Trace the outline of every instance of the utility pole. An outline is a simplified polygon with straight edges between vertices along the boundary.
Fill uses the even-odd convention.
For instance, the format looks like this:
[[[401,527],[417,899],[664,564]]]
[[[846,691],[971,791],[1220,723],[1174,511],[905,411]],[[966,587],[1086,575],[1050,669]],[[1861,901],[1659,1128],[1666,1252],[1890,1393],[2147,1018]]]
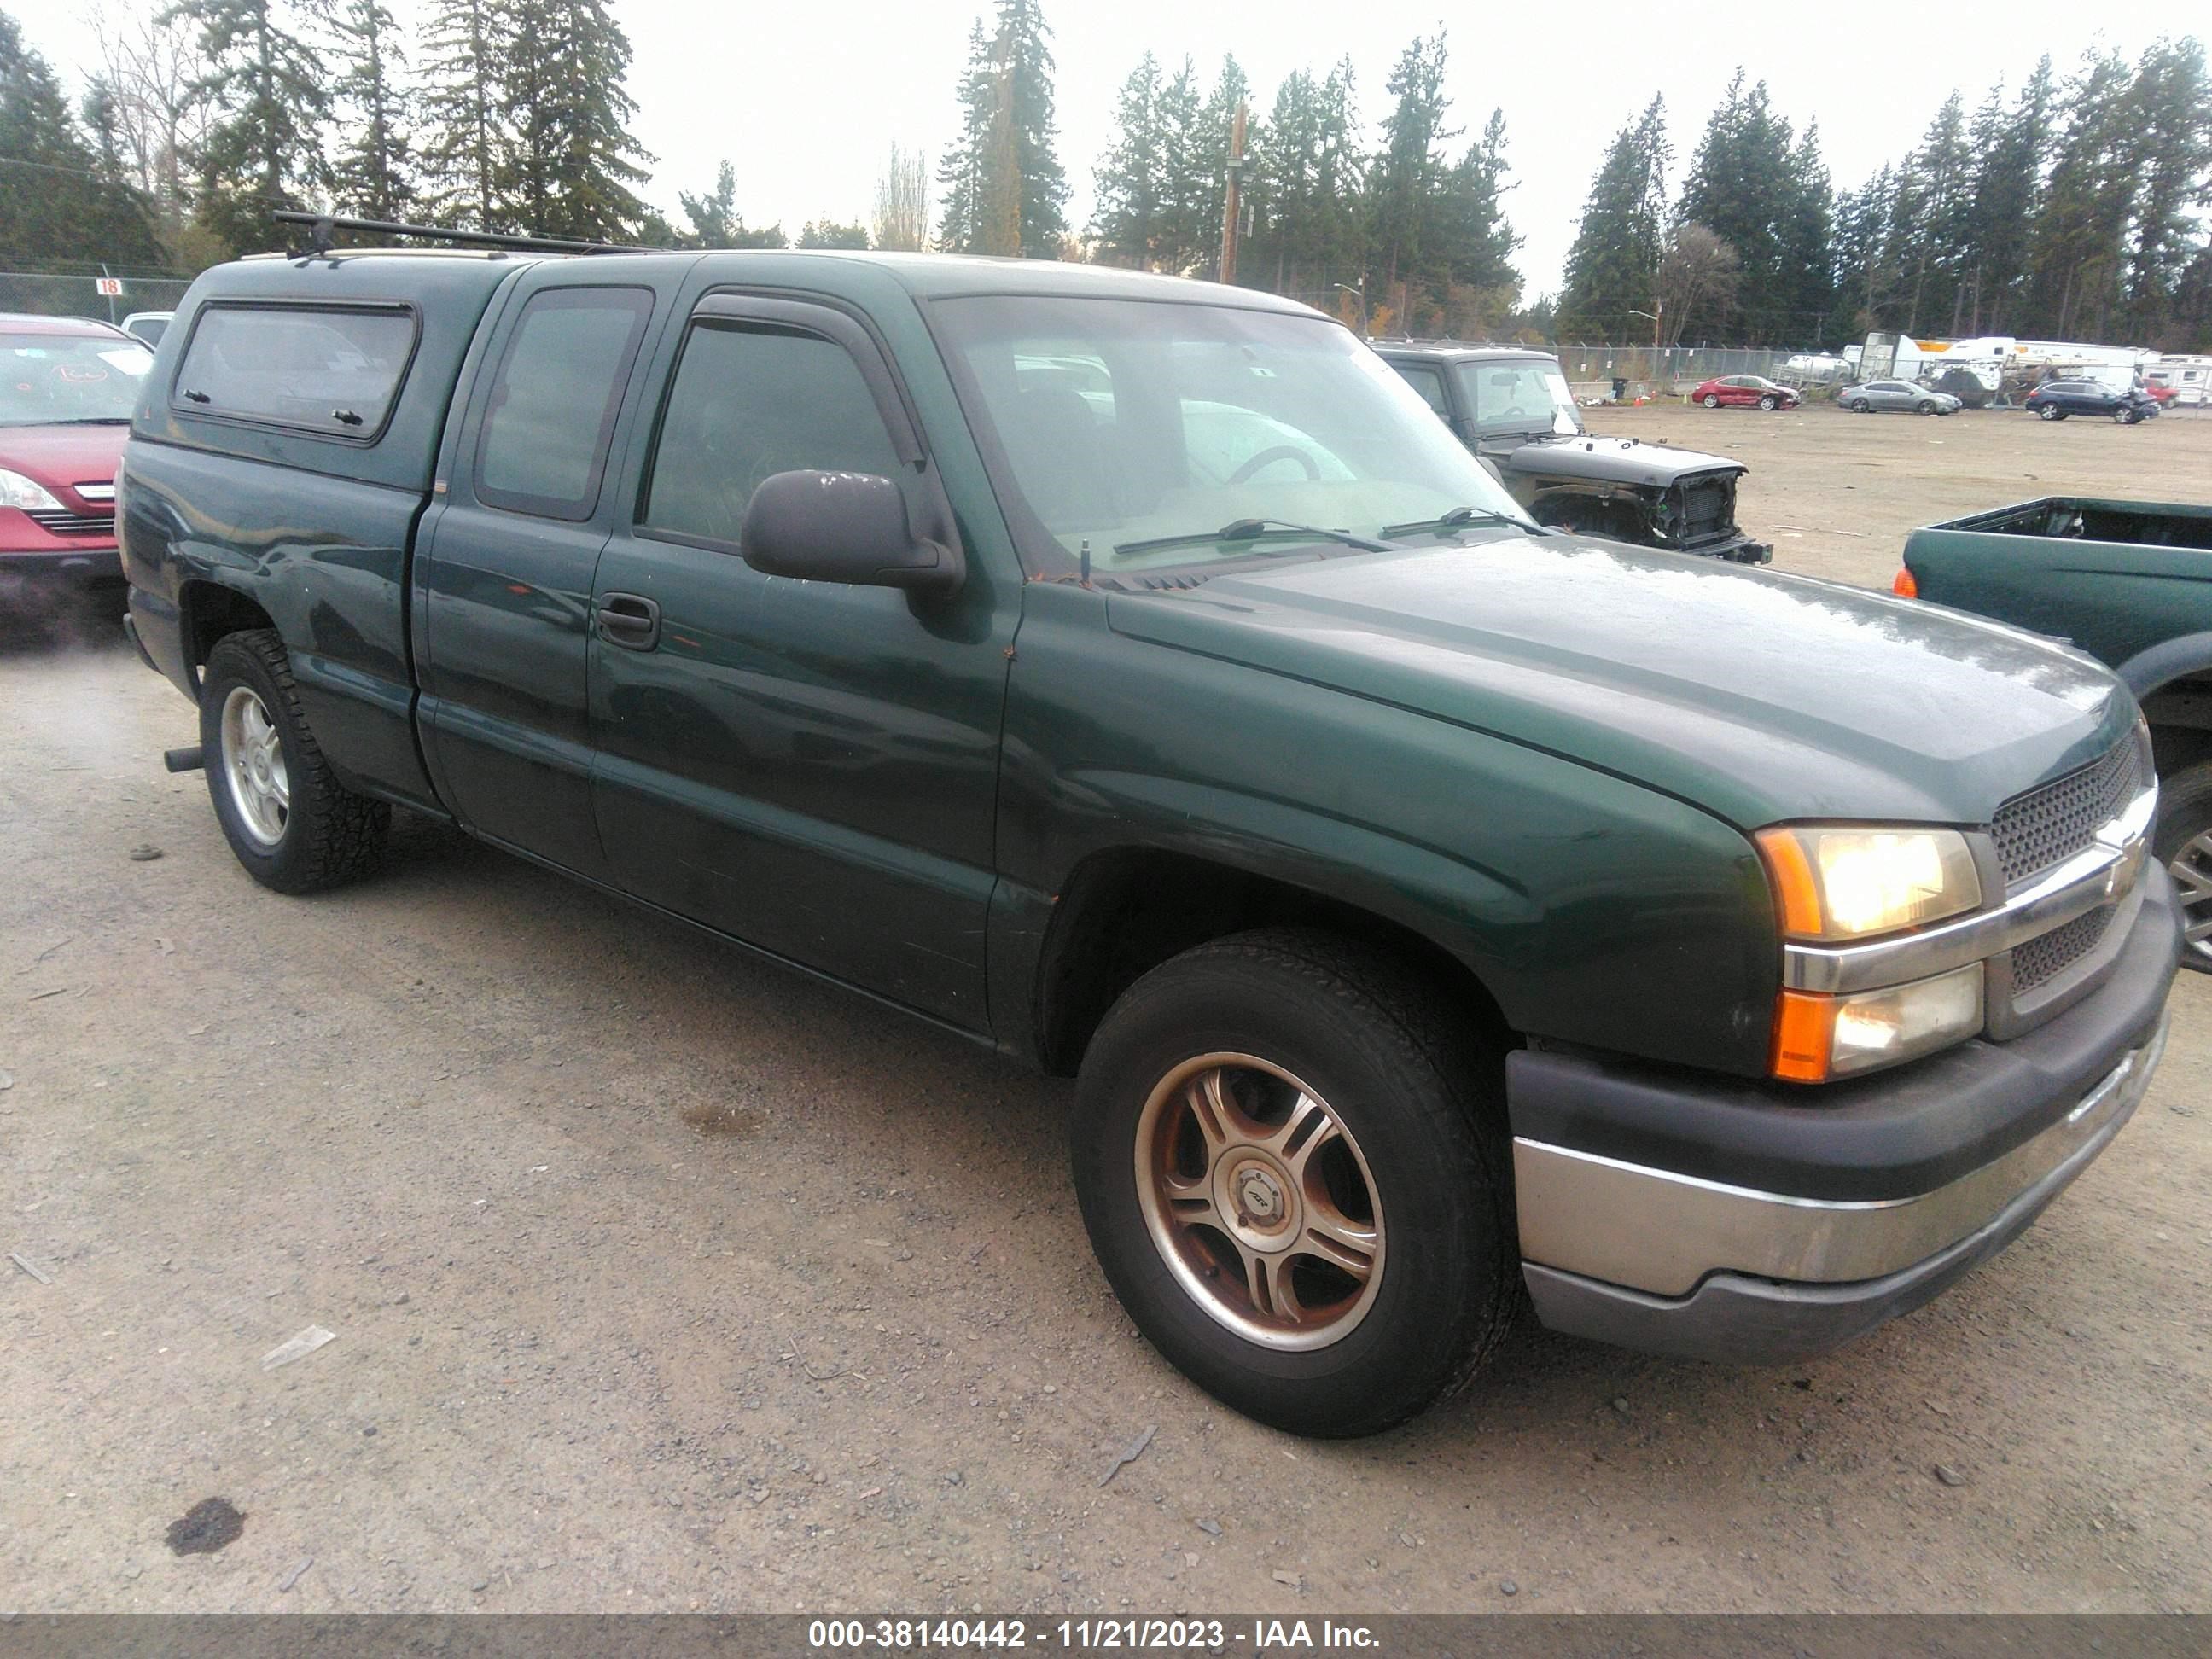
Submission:
[[[1247,114],[1245,104],[1241,100],[1234,112],[1228,157],[1218,281],[1227,285],[1235,282],[1241,221],[1241,175],[1244,164]]]

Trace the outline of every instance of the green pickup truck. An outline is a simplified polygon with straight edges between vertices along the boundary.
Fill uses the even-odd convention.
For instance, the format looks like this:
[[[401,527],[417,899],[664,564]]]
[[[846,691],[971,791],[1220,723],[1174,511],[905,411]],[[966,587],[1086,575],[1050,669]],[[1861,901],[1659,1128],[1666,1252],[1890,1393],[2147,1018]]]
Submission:
[[[2151,729],[2161,795],[2153,849],[2175,882],[2185,914],[2186,966],[2212,973],[2212,507],[2055,496],[2024,502],[1915,531],[1907,542],[1897,592],[1988,616],[2065,641],[2114,669],[2139,702]]]
[[[253,258],[204,273],[164,336],[129,439],[119,503],[132,634],[149,662],[195,704],[214,814],[244,869],[277,894],[308,894],[370,871],[395,808],[420,813],[1050,1073],[1076,1077],[1073,1188],[1108,1279],[1159,1351],[1237,1409],[1304,1433],[1376,1431],[1466,1382],[1525,1305],[1553,1328],[1678,1354],[1780,1362],[1828,1349],[1923,1301],[2013,1238],[2121,1129],[2157,1064],[2180,939],[2172,881],[2142,851],[2156,792],[2136,702],[2102,667],[2008,629],[1878,595],[1538,526],[1380,357],[1327,316],[1266,294],[1071,264],[796,252],[546,256],[507,249]]]

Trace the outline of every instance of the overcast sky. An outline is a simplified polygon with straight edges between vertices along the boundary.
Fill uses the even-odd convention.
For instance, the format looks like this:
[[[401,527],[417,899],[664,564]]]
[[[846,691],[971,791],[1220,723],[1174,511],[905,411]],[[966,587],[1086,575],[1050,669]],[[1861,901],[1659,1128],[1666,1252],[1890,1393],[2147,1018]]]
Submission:
[[[1529,294],[1555,289],[1589,179],[1612,134],[1657,90],[1664,90],[1673,123],[1678,182],[1708,113],[1739,62],[1797,127],[1816,117],[1835,181],[1850,187],[1911,146],[1954,86],[1966,89],[1969,112],[1996,79],[2014,87],[2046,51],[2063,73],[2100,40],[2131,57],[2160,33],[2205,32],[2199,6],[2070,0],[1867,0],[1849,8],[1715,0],[1688,5],[1583,3],[1469,8],[1427,0],[1044,0],[1054,35],[1061,160],[1071,183],[1070,222],[1088,220],[1093,166],[1108,143],[1115,89],[1146,49],[1171,67],[1189,54],[1209,82],[1224,52],[1235,52],[1255,86],[1255,114],[1264,114],[1285,73],[1352,58],[1370,138],[1389,101],[1383,85],[1397,54],[1414,34],[1449,29],[1453,119],[1473,133],[1494,106],[1504,108],[1514,184],[1505,204],[1525,242],[1518,259]],[[636,137],[657,157],[647,198],[676,217],[678,191],[704,191],[723,156],[736,166],[739,205],[749,223],[781,222],[793,234],[811,216],[865,220],[891,141],[938,155],[957,128],[953,92],[980,0],[799,0],[763,4],[694,0],[613,0],[635,49],[629,87],[641,106]],[[2,0],[58,67],[80,73],[92,60],[91,29],[66,0]],[[422,0],[394,0],[402,19],[430,9]]]

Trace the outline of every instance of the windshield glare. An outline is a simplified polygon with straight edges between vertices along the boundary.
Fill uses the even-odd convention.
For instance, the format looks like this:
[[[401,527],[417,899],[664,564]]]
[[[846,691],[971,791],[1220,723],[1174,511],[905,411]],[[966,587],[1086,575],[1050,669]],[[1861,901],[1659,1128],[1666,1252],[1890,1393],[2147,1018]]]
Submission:
[[[1528,523],[1516,504],[1394,371],[1340,325],[1322,318],[1169,302],[983,296],[945,301],[935,309],[982,405],[969,416],[996,434],[1024,504],[1072,569],[1087,542],[1094,573],[1154,569],[1304,550],[1293,535],[1220,542],[1212,533],[1239,520],[1280,521],[1374,538],[1383,526],[1426,522],[1466,506]],[[1116,553],[1126,544],[1189,536],[1187,546]]]
[[[0,425],[23,426],[77,421],[128,420],[133,412],[140,387],[155,359],[137,343],[118,337],[0,334]]]
[[[1546,432],[1573,435],[1583,430],[1567,380],[1555,363],[1547,361],[1489,362],[1476,361],[1459,365],[1465,399],[1471,410],[1478,435],[1509,433]]]

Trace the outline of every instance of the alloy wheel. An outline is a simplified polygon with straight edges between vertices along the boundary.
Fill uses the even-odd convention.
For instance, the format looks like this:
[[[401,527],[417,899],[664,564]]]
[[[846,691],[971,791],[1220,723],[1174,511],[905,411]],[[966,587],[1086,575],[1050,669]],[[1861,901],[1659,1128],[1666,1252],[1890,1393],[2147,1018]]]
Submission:
[[[1139,1201],[1152,1243],[1185,1292],[1214,1321],[1255,1344],[1287,1352],[1322,1348],[1350,1334],[1372,1307],[1384,1267],[1385,1232],[1380,1199],[1364,1156],[1339,1115],[1319,1095],[1283,1069],[1253,1055],[1216,1053],[1185,1061],[1157,1084],[1139,1117],[1134,1149]]]
[[[2212,962],[2212,830],[2206,830],[2185,843],[2168,865],[2184,913],[2185,949],[2203,962]]]
[[[236,685],[229,691],[222,707],[221,727],[222,766],[228,793],[246,832],[264,848],[274,848],[283,839],[290,813],[290,786],[280,735],[260,696],[246,685]]]

